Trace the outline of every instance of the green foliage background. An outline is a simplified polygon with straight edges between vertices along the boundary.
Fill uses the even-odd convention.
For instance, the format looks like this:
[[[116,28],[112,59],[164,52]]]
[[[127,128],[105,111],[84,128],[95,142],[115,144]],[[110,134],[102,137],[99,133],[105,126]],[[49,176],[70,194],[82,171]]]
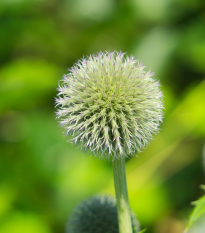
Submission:
[[[201,0],[123,0],[0,0],[0,233],[63,233],[69,213],[83,199],[98,193],[114,193],[111,164],[87,156],[67,142],[58,124],[55,120],[54,99],[59,80],[78,59],[101,50],[120,50],[141,60],[154,72],[157,79],[161,81],[165,97],[165,118],[160,132],[143,153],[127,162],[127,173],[130,204],[141,222],[142,228],[147,227],[147,233],[179,233],[183,231],[192,208],[190,202],[198,199],[204,192],[198,188],[200,184],[204,183],[203,148],[205,133],[205,37],[205,2]]]

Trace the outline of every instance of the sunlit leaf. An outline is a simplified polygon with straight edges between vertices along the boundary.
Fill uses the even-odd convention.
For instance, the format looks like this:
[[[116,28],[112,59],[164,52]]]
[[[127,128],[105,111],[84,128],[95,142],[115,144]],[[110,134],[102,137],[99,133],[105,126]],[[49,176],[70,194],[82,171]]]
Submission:
[[[187,232],[191,225],[192,226],[196,221],[196,219],[197,221],[199,217],[205,213],[205,195],[203,196],[198,200],[192,203],[196,206],[195,207],[191,215],[190,216],[189,221],[186,228],[185,232]],[[202,188],[205,192],[205,185],[203,185]]]
[[[146,232],[146,229],[144,229],[139,232],[137,233],[142,233]]]
[[[14,212],[10,215],[7,218],[4,222],[0,224],[0,232],[3,233],[19,233],[23,232],[36,233],[51,233],[51,231],[50,227],[47,223],[46,221],[42,220],[43,219],[39,216],[32,213],[30,213],[16,212],[18,211]]]
[[[59,77],[63,76],[59,67],[42,60],[27,59],[29,60],[22,60],[16,61],[5,66],[0,69],[0,77],[1,75],[0,84],[0,112],[13,109],[14,110],[18,110],[24,108],[28,109],[36,105],[41,105],[45,101],[48,96],[52,96],[56,89]]]

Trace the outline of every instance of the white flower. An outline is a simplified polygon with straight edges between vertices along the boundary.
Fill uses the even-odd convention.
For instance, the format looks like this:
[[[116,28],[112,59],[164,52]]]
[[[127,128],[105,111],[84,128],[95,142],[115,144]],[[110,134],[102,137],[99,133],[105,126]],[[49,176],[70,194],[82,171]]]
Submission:
[[[133,156],[143,148],[151,139],[153,134],[157,133],[163,114],[163,103],[162,101],[163,95],[160,89],[159,82],[152,78],[153,74],[144,70],[145,67],[132,57],[129,57],[122,53],[114,52],[109,52],[103,53],[101,52],[96,55],[91,55],[89,58],[80,60],[76,65],[71,68],[69,73],[65,75],[59,89],[58,97],[56,100],[56,107],[58,105],[57,116],[60,120],[61,126],[65,127],[66,134],[72,135],[74,143],[79,143],[81,147],[92,152],[94,156],[102,157],[106,159],[116,159],[114,158]]]

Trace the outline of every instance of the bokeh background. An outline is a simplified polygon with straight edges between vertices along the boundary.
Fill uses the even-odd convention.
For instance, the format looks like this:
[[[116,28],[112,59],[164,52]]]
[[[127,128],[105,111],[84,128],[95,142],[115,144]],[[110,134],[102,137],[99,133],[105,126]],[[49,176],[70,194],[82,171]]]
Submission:
[[[165,117],[161,130],[144,152],[126,162],[130,205],[140,220],[142,228],[147,227],[147,233],[182,233],[192,209],[191,202],[199,198],[203,193],[199,187],[205,180],[205,154],[204,149],[205,134],[205,0],[44,0],[0,0],[0,233],[63,233],[69,213],[82,200],[95,194],[114,193],[111,164],[85,155],[68,142],[55,118],[54,99],[59,80],[77,60],[92,53],[108,50],[120,50],[139,59],[155,73],[155,77],[160,80],[165,97]],[[204,232],[205,227],[197,227],[202,230],[190,230],[191,233]]]

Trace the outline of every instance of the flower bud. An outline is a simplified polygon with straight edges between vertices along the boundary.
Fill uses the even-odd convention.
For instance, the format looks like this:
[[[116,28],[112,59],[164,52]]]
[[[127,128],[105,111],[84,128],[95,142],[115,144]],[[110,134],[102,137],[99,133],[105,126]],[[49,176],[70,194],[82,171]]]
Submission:
[[[87,200],[82,201],[74,210],[71,214],[67,226],[66,233],[108,233],[106,232],[113,233],[119,233],[117,213],[116,202],[115,204],[115,199],[105,195],[101,196],[94,196]],[[131,217],[133,233],[139,232],[139,224],[134,213],[131,213]]]

